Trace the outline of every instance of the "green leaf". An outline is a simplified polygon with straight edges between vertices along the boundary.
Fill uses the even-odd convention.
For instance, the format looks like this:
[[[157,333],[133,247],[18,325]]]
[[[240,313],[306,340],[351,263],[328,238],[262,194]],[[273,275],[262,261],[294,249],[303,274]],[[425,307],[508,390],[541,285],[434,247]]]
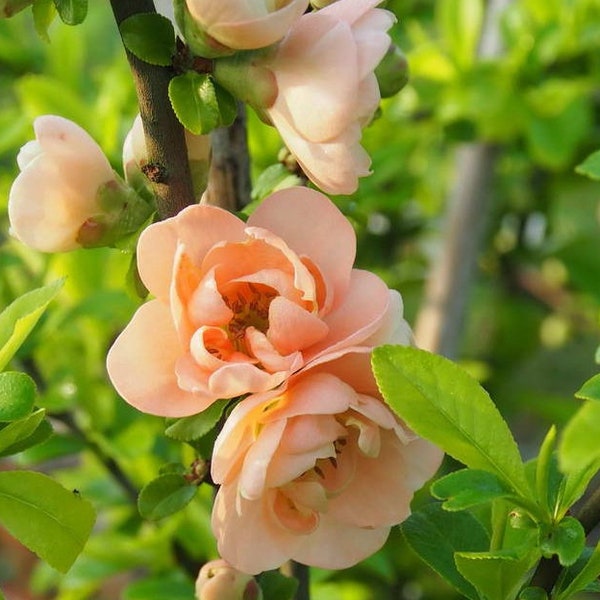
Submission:
[[[382,346],[374,349],[372,361],[374,373],[379,387],[385,399],[399,417],[405,421],[417,434],[439,446],[446,452],[469,467],[494,473],[523,497],[530,497],[530,492],[523,464],[516,444],[507,425],[488,395],[475,380],[457,365],[446,359],[415,348],[399,346]]]
[[[150,482],[142,489],[138,498],[138,508],[141,516],[149,520],[158,520],[175,513],[182,509],[190,502],[197,492],[197,487],[189,483],[182,474],[169,473],[158,477]]]
[[[588,585],[595,581],[600,575],[600,543],[594,549],[588,560],[585,564],[564,590],[563,590],[556,596],[556,600],[566,600],[574,595],[578,592],[586,589]]]
[[[39,409],[24,418],[10,423],[4,426],[0,431],[0,456],[9,448],[18,442],[32,435],[44,418],[45,414],[45,409]]]
[[[277,163],[269,166],[260,173],[252,189],[251,197],[255,200],[261,200],[275,191],[288,187],[300,184],[300,178],[296,175],[292,173],[281,163]]]
[[[543,589],[538,587],[527,587],[522,590],[518,596],[518,600],[548,600],[547,592]]]
[[[61,20],[68,25],[77,25],[83,22],[87,16],[88,4],[88,0],[53,0]]]
[[[171,79],[169,86],[169,97],[175,113],[185,128],[195,134],[206,134],[217,127],[230,125],[233,121],[237,112],[235,100],[226,90],[214,82],[210,75],[188,72]]]
[[[542,551],[547,558],[556,554],[561,565],[566,566],[572,565],[579,558],[585,547],[585,532],[582,525],[577,519],[568,516],[563,519],[552,529],[547,537],[542,540],[541,547]]]
[[[120,30],[124,44],[128,50],[140,59],[153,65],[168,66],[172,65],[172,58],[175,53],[175,33],[171,22],[164,16],[154,13],[140,13],[125,19],[120,25]]]
[[[262,596],[263,600],[292,600],[295,596],[298,585],[298,581],[296,579],[284,576],[279,570],[263,572],[257,579],[263,594]]]
[[[31,291],[18,298],[7,307],[0,315],[0,371],[4,368],[34,327],[52,299],[56,296],[63,284],[63,280],[57,280],[51,284]]]
[[[409,545],[427,564],[465,596],[473,600],[479,600],[479,597],[472,585],[459,573],[454,560],[454,553],[461,551],[486,551],[489,546],[489,538],[487,532],[475,517],[467,512],[447,512],[442,509],[440,504],[434,503],[413,514],[401,524],[401,529]]]
[[[27,374],[18,372],[6,372],[0,374],[0,421],[13,421],[21,419],[30,414],[33,408],[36,396],[36,387],[34,382]]]
[[[48,33],[48,28],[53,21],[56,15],[56,9],[52,0],[36,0],[32,6],[32,12],[35,30],[41,39],[46,42],[50,41]]]
[[[169,97],[175,113],[185,128],[195,134],[206,134],[218,126],[220,119],[216,94],[211,78],[207,75],[190,72],[172,78],[169,84]]]
[[[600,180],[600,150],[595,152],[590,155],[580,164],[576,166],[575,171],[580,174],[588,177],[595,180]]]
[[[490,600],[503,600],[514,598],[524,581],[525,576],[539,557],[533,553],[522,558],[503,552],[492,552],[472,553],[461,552],[456,554],[455,559],[457,567],[460,573],[475,586],[483,599]]]
[[[53,432],[52,426],[47,419],[42,419],[35,429],[28,435],[21,437],[13,443],[0,451],[0,457],[8,456],[16,454],[46,441],[52,436]]]
[[[134,582],[127,587],[122,596],[122,600],[189,600],[194,597],[194,586],[192,582],[179,573],[175,572],[167,575],[157,576]]]
[[[469,469],[463,469],[450,474],[434,482],[431,488],[432,495],[439,499],[448,499],[441,505],[446,511],[457,511],[488,502],[501,497],[511,496],[512,490],[494,474],[484,471]]]
[[[202,412],[188,417],[167,420],[168,426],[164,432],[167,436],[179,441],[189,442],[200,438],[207,434],[219,421],[230,400],[224,399],[215,402]]]
[[[576,397],[585,400],[600,400],[600,374],[597,374],[585,382],[583,385],[575,394]]]
[[[82,550],[91,532],[95,519],[95,514],[91,504],[79,495],[67,490],[48,476],[38,473],[23,471],[0,471],[0,523],[17,539],[49,564],[60,571],[66,573]]]
[[[562,471],[568,474],[581,472],[600,458],[600,445],[597,441],[600,437],[600,403],[593,401],[587,401],[570,420],[565,427],[559,447],[559,464]]]
[[[484,17],[483,4],[481,0],[443,0],[436,4],[436,17],[446,45],[456,63],[465,70],[474,63]]]

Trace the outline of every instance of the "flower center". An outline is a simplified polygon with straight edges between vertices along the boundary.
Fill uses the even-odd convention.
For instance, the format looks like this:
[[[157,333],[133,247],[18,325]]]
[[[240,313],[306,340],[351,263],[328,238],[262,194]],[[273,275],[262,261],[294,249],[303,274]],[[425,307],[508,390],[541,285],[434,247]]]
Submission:
[[[227,289],[223,290],[223,299],[230,310],[234,313],[226,328],[230,339],[238,351],[246,352],[245,341],[245,335],[247,327],[253,327],[263,333],[267,332],[269,325],[268,315],[270,303],[279,294],[272,288],[264,284],[247,282],[236,282],[229,285]]]

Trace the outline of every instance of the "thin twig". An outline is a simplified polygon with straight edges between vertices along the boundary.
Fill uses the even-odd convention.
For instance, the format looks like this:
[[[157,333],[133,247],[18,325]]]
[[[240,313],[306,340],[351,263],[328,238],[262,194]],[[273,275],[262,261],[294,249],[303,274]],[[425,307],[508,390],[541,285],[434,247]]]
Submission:
[[[174,69],[153,65],[140,60],[126,49],[126,54],[132,72],[138,98],[140,112],[145,134],[148,157],[148,162],[144,169],[145,174],[151,182],[157,198],[158,215],[162,219],[175,215],[185,207],[195,203],[192,180],[187,155],[184,130],[174,113],[169,100],[168,92],[169,82],[175,74]],[[109,0],[118,26],[127,18],[139,13],[154,13],[155,9],[152,0]]]

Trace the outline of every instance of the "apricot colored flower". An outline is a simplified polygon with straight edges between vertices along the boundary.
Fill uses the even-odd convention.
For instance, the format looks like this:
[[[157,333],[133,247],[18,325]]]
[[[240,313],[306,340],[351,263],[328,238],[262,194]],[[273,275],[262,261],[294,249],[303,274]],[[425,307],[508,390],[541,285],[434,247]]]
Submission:
[[[251,574],[275,568],[290,558],[308,565],[331,569],[347,568],[377,551],[384,543],[391,527],[408,517],[413,493],[435,474],[441,460],[441,451],[406,428],[382,401],[371,373],[369,352],[346,354],[338,359],[309,368],[288,380],[286,388],[249,396],[235,407],[216,440],[212,461],[212,478],[220,486],[213,509],[212,524],[221,556],[238,569]]]
[[[37,118],[34,122],[35,140],[24,145],[16,158],[21,172],[14,181],[9,196],[8,211],[12,234],[24,243],[35,249],[47,252],[69,251],[81,247],[79,237],[81,228],[87,220],[103,212],[98,199],[99,188],[109,182],[116,181],[116,176],[102,150],[86,131],[71,121],[57,116],[48,115]]]
[[[237,570],[222,559],[217,559],[204,564],[200,570],[195,586],[197,600],[261,600],[263,596],[259,585],[253,577]]]
[[[307,8],[309,0],[254,0],[250,2],[246,0],[186,0],[187,7],[192,17],[208,35],[224,46],[239,50],[262,48],[273,44],[284,37],[291,25]]]
[[[310,179],[325,192],[336,194],[351,194],[358,188],[358,178],[370,174],[370,158],[360,144],[361,128],[370,122],[380,102],[380,93],[374,70],[390,46],[390,38],[386,32],[395,21],[394,14],[374,7],[382,0],[339,0],[320,10],[306,14],[296,21],[273,55],[264,63],[275,75],[278,91],[274,104],[266,109],[267,114],[280,133],[285,143]]]
[[[125,400],[145,413],[174,417],[199,413],[216,400],[273,389],[306,364],[342,353],[355,346],[372,346],[389,333],[408,341],[409,331],[402,317],[401,301],[398,292],[390,291],[380,278],[366,271],[353,269],[356,241],[352,227],[335,205],[320,192],[304,188],[288,188],[266,198],[246,223],[223,209],[205,205],[190,206],[173,218],[152,225],[143,232],[138,243],[138,266],[141,278],[155,298],[140,307],[108,354],[108,371],[113,384]]]

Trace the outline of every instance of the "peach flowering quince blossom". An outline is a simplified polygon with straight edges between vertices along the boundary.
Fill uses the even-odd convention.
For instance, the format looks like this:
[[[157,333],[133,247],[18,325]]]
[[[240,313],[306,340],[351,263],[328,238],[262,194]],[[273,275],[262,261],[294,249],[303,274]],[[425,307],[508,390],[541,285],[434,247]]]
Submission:
[[[263,108],[281,135],[283,140],[311,181],[328,194],[352,194],[358,187],[358,178],[370,174],[370,157],[360,144],[362,128],[370,122],[380,102],[380,93],[374,70],[389,48],[390,40],[387,31],[396,19],[390,11],[374,8],[381,0],[339,0],[323,9],[303,15],[293,26],[273,54],[265,59],[263,65],[273,73],[277,87],[277,94],[272,105]]]
[[[370,368],[370,352],[350,352],[332,361],[314,366],[290,378],[282,388],[248,397],[232,411],[216,441],[212,461],[212,479],[220,485],[213,509],[212,524],[221,557],[247,574],[276,568],[289,558],[308,565],[331,569],[346,568],[364,559],[384,545],[391,527],[408,517],[413,493],[435,474],[443,453],[430,443],[417,437],[400,422],[381,399]]]
[[[187,7],[194,20],[201,26],[205,33],[224,46],[240,50],[261,48],[273,44],[284,37],[291,25],[308,7],[309,0],[237,0],[186,0]]]
[[[35,249],[47,252],[69,251],[81,247],[79,236],[83,225],[91,218],[103,212],[98,202],[98,190],[104,184],[114,181],[116,176],[101,148],[86,131],[71,121],[58,116],[47,115],[37,118],[34,122],[35,140],[24,145],[16,158],[21,171],[12,185],[9,196],[8,211],[12,234],[24,243]]]
[[[142,280],[155,297],[140,308],[110,350],[107,361],[109,376],[123,398],[141,411],[163,416],[178,417],[199,413],[217,399],[271,390],[310,362],[333,356],[355,346],[372,347],[380,337],[393,334],[408,340],[408,327],[404,321],[399,293],[389,290],[382,280],[372,273],[352,268],[357,243],[350,223],[327,197],[314,190],[298,187],[279,191],[264,200],[246,223],[223,209],[200,204],[186,208],[175,217],[152,225],[143,232],[138,243],[138,267]]]

